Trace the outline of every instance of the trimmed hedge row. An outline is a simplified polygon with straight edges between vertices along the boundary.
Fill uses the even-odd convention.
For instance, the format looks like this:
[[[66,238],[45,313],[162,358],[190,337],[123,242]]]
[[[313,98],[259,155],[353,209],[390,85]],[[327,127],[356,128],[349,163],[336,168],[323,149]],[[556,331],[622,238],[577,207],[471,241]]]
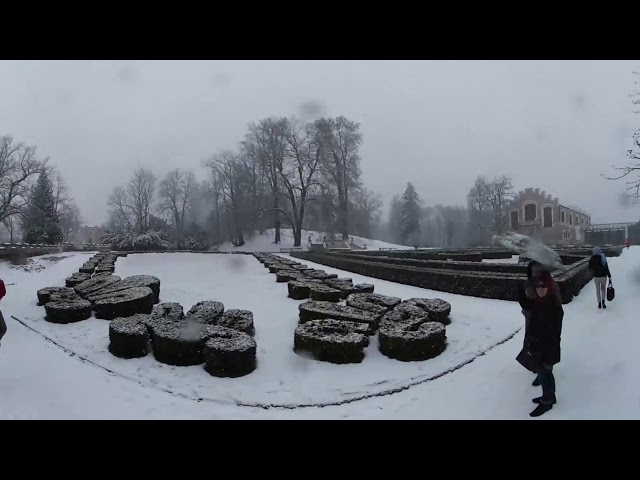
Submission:
[[[297,258],[360,274],[389,281],[440,291],[483,298],[488,298],[515,301],[517,297],[518,288],[525,279],[525,275],[493,274],[474,272],[450,271],[439,269],[431,269],[380,263],[370,259],[357,260],[344,258],[339,255],[327,254],[291,252],[291,255]],[[561,274],[556,274],[556,280],[560,287],[563,298],[563,303],[569,303],[591,277],[591,272],[588,268],[588,259],[583,259],[569,266],[566,271]]]

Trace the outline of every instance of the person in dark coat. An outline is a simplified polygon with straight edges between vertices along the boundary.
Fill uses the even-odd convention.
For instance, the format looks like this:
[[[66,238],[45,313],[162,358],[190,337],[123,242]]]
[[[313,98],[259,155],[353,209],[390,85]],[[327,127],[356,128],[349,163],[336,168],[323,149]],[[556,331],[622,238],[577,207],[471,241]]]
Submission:
[[[551,410],[556,401],[556,387],[553,372],[553,366],[560,362],[561,354],[560,344],[561,340],[562,323],[564,314],[560,299],[553,291],[553,280],[549,271],[544,271],[536,283],[536,298],[533,304],[530,317],[527,344],[525,348],[518,357],[518,361],[526,368],[537,373],[542,389],[542,396],[531,400],[539,405],[531,413],[531,417],[537,417]]]
[[[594,281],[596,287],[596,291],[598,303],[598,309],[602,308],[606,309],[606,298],[607,278],[611,281],[611,275],[605,254],[602,251],[600,247],[595,247],[593,250],[593,255],[589,262],[589,268],[593,271]]]
[[[552,293],[561,301],[560,291],[558,286],[551,276],[549,270],[539,262],[532,260],[527,267],[527,280],[519,287],[518,298],[519,303],[522,309],[522,313],[525,318],[525,332],[523,346],[523,350],[527,350],[529,327],[532,312],[537,299],[536,290],[537,281],[543,275],[549,274],[548,278]],[[541,386],[541,378],[537,375],[532,384],[534,386]]]
[[[5,321],[1,311],[0,312],[0,342],[5,334],[6,334],[7,330],[6,322]],[[1,278],[0,280],[0,301],[6,294],[6,288],[3,280]]]

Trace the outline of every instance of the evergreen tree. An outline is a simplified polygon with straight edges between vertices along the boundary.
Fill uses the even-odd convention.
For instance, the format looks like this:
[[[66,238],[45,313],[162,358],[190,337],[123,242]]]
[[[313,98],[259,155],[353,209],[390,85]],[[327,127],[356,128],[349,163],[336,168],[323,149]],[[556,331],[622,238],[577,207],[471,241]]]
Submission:
[[[410,243],[417,247],[418,239],[418,235],[420,231],[420,199],[412,184],[408,183],[404,193],[402,196],[402,223],[402,239],[405,244]]]
[[[23,236],[26,243],[49,243],[53,244],[59,242],[62,237],[62,231],[58,214],[56,210],[53,187],[46,171],[41,172],[30,196],[26,213],[23,224]]]

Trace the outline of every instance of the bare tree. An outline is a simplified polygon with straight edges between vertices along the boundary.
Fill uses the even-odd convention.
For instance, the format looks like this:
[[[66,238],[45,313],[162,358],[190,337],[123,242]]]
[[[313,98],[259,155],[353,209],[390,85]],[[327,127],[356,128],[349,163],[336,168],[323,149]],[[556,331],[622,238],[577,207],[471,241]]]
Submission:
[[[22,215],[23,210],[27,203],[32,182],[47,164],[49,158],[41,159],[36,158],[36,147],[26,145],[22,143],[14,143],[12,137],[3,135],[0,139],[0,222],[17,215]]]
[[[507,208],[510,201],[513,197],[513,186],[510,178],[504,175],[495,179],[486,186],[486,200],[491,210],[493,218],[493,232],[497,234],[502,234],[506,224],[507,214]]]
[[[490,213],[489,194],[489,183],[486,178],[482,177],[477,177],[467,196],[467,201],[469,213],[469,239],[472,244],[482,244],[487,242],[490,238],[490,233],[488,230],[491,220],[487,218]]]
[[[59,215],[62,233],[64,243],[74,239],[79,231],[82,223],[82,218],[79,207],[72,201],[66,201],[61,207]]]
[[[126,188],[128,207],[132,214],[135,221],[134,227],[137,232],[143,233],[149,230],[149,223],[152,203],[154,198],[156,178],[152,171],[142,168],[135,170],[134,174]]]
[[[334,119],[321,119],[316,122],[316,127],[320,133],[320,137],[327,147],[327,154],[323,163],[323,173],[326,178],[330,179],[336,187],[338,200],[337,205],[338,229],[343,239],[347,240],[349,233],[348,214],[351,189],[359,187],[361,175],[359,149],[362,142],[362,135],[359,130],[360,124],[341,116]]]
[[[354,232],[358,235],[369,238],[371,237],[374,229],[374,225],[380,222],[381,211],[383,203],[379,195],[366,188],[360,188],[354,192],[352,206],[350,214],[351,218],[350,225],[353,225]]]
[[[233,233],[234,237],[232,241],[236,246],[240,246],[244,244],[244,230],[246,219],[245,214],[245,191],[246,181],[245,166],[240,155],[233,152],[223,152],[216,155],[210,160],[205,162],[205,166],[209,167],[217,189],[225,209],[226,217],[229,224],[229,231]]]
[[[242,145],[247,154],[251,157],[255,155],[259,160],[271,190],[272,204],[269,210],[274,216],[275,239],[274,243],[279,244],[281,240],[280,230],[281,226],[280,215],[283,211],[280,207],[280,198],[282,194],[281,176],[280,169],[284,162],[286,146],[286,133],[288,122],[286,118],[267,118],[249,126],[249,131]]]
[[[168,173],[164,180],[160,184],[159,194],[160,198],[160,211],[169,216],[175,230],[178,235],[183,235],[185,227],[185,220],[193,205],[193,196],[196,185],[196,179],[193,171],[181,171],[177,169]]]
[[[614,167],[618,174],[604,177],[610,180],[618,180],[629,177],[626,181],[628,195],[634,199],[634,203],[640,201],[640,128],[633,135],[633,147],[626,152],[629,161],[624,167]],[[634,90],[630,95],[632,103],[635,107],[640,107],[640,87]],[[634,83],[640,86],[640,79]],[[640,72],[633,72],[634,75],[640,75]],[[634,113],[639,114],[640,110],[635,110]]]
[[[117,231],[131,231],[134,227],[134,222],[129,203],[128,198],[127,190],[121,186],[119,186],[114,188],[108,199],[108,205],[110,216],[110,227]]]

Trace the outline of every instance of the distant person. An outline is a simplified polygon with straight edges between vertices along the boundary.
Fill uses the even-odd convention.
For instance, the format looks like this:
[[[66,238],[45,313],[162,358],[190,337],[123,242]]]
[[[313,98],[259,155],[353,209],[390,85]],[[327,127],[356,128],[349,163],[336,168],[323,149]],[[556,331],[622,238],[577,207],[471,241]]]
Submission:
[[[5,321],[1,311],[0,312],[0,344],[1,346],[1,341],[4,335],[6,334],[7,330],[6,322]],[[0,281],[0,302],[2,299],[6,294],[6,288],[3,280],[1,278]]]
[[[561,304],[562,301],[558,284],[553,279],[548,269],[539,262],[532,260],[527,267],[527,279],[519,289],[518,296],[519,303],[522,308],[521,311],[525,319],[525,332],[523,346],[523,350],[527,350],[529,334],[529,327],[532,314],[537,299],[536,288],[538,280],[544,275],[548,274],[548,282],[551,288],[553,294]],[[541,376],[537,376],[532,383],[533,386],[541,386]]]
[[[553,374],[553,366],[560,362],[561,356],[561,335],[564,312],[559,297],[553,293],[553,280],[549,271],[544,271],[536,281],[536,297],[533,303],[529,323],[529,328],[526,348],[521,353],[518,357],[518,361],[526,368],[538,374],[542,391],[542,396],[531,400],[539,405],[530,413],[530,417],[538,417],[551,410],[556,402],[556,389],[555,378]]]
[[[629,250],[630,246],[631,243],[629,238],[628,237],[625,241],[625,245]]]
[[[611,275],[606,257],[600,247],[594,247],[592,256],[589,262],[589,267],[593,272],[599,310],[602,308],[606,309],[606,296],[607,278],[611,281]]]

